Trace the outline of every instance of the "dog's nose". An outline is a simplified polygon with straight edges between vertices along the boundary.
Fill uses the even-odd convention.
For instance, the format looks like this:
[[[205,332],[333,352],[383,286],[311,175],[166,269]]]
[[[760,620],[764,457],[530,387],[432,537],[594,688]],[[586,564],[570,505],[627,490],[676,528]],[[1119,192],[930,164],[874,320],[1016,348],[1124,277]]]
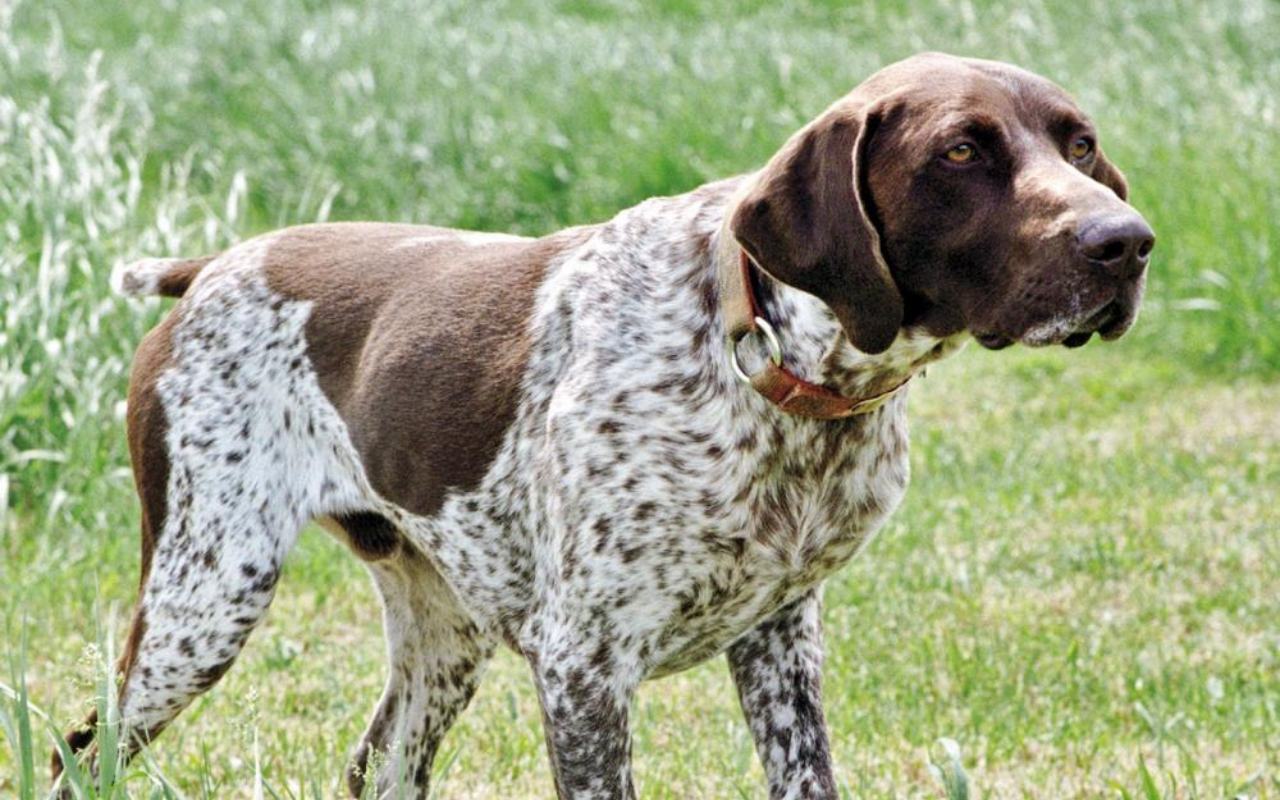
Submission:
[[[1092,218],[1082,224],[1077,235],[1077,240],[1080,251],[1090,262],[1121,278],[1130,278],[1138,276],[1146,266],[1155,241],[1154,234],[1150,227],[1141,216],[1132,213]]]

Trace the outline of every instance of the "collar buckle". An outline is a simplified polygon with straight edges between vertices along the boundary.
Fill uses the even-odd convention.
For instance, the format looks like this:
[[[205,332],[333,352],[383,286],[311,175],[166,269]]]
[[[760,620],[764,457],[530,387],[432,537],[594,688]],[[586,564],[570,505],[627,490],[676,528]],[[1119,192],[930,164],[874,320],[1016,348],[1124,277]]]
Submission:
[[[741,366],[738,355],[738,347],[740,343],[752,334],[758,334],[763,336],[769,352],[769,359],[772,364],[779,367],[782,365],[782,354],[781,345],[774,328],[767,320],[760,316],[755,316],[752,321],[752,326],[735,335],[729,335],[728,340],[728,351],[732,369],[741,382],[747,385],[752,385],[752,378]]]

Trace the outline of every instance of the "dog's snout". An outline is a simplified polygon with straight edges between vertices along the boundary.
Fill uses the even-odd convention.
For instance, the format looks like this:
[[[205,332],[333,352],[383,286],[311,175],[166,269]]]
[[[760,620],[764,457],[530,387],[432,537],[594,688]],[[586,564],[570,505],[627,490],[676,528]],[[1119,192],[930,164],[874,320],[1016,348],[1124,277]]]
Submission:
[[[1145,268],[1155,241],[1154,233],[1144,219],[1135,213],[1129,213],[1088,219],[1079,229],[1077,240],[1080,251],[1090,262],[1121,278],[1135,277]]]

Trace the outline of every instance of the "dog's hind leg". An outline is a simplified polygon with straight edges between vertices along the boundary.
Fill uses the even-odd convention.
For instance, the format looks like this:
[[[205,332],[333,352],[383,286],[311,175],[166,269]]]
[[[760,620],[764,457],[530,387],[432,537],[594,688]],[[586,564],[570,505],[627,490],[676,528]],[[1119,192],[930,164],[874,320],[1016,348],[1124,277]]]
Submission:
[[[122,738],[131,752],[161,731],[177,714],[225,673],[271,602],[283,562],[304,523],[321,509],[325,498],[340,502],[354,491],[335,466],[336,414],[322,399],[309,371],[301,329],[305,311],[277,301],[250,281],[228,281],[194,302],[190,297],[144,340],[138,351],[130,387],[128,424],[130,449],[143,511],[142,583],[131,629],[120,663],[119,706]],[[68,737],[74,750],[92,742],[92,718],[89,727]]]
[[[141,533],[142,547],[140,588],[128,639],[117,666],[117,673],[124,682],[131,675],[141,642],[147,630],[147,618],[144,597],[151,571],[156,543],[160,538],[168,513],[169,460],[165,440],[167,425],[162,402],[156,389],[156,379],[169,364],[172,356],[171,337],[176,318],[170,316],[145,337],[135,356],[128,405],[129,445],[135,481],[141,503]],[[72,754],[91,749],[99,722],[96,707],[81,726],[67,734],[66,739]],[[55,750],[52,760],[52,772],[55,780],[63,770],[62,756]]]
[[[144,374],[149,360],[165,358],[167,324],[148,337],[139,352],[135,379],[130,398],[130,444],[143,511],[143,579],[129,636],[120,661],[119,712],[129,753],[156,735],[196,697],[212,686],[228,669],[271,602],[283,560],[309,514],[287,484],[277,443],[252,436],[255,416],[271,410],[264,404],[227,402],[219,414],[207,414],[194,399],[187,405],[161,402],[158,376]],[[88,745],[93,730],[83,730],[71,736],[72,747]]]
[[[412,547],[401,547],[394,556],[373,562],[369,567],[382,596],[385,632],[388,642],[389,672],[385,690],[348,770],[348,786],[353,796],[361,796],[371,778],[377,782],[374,796],[426,797],[434,758],[443,737],[472,697],[496,643],[480,631],[461,608],[452,591],[428,560]]]

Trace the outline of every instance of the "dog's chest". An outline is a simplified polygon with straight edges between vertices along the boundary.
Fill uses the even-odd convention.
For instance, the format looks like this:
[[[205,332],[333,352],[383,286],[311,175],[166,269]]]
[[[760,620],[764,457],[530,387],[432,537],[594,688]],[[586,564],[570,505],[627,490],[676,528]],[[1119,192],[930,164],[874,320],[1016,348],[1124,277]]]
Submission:
[[[653,592],[671,598],[665,623],[657,627],[652,664],[658,674],[684,669],[724,649],[733,639],[816,585],[854,556],[901,501],[908,479],[907,443],[903,400],[895,400],[881,412],[849,423],[786,423],[785,430],[762,431],[754,447],[741,447],[737,464],[709,472],[696,500],[691,492],[672,492],[672,526],[664,531],[667,547],[646,548],[633,566]],[[628,533],[643,542],[650,534],[637,528]],[[743,430],[735,435],[751,439]]]
[[[658,382],[673,389],[622,390],[602,395],[595,380],[562,391],[549,414],[538,506],[548,514],[536,527],[534,551],[543,564],[543,583],[556,594],[585,599],[584,612],[624,640],[640,643],[641,656],[655,675],[684,668],[717,653],[745,631],[809,589],[847,562],[899,503],[908,480],[905,397],[897,397],[875,413],[845,421],[803,420],[768,408],[744,410],[738,404],[759,400],[732,387],[687,401],[679,398],[685,375]]]

